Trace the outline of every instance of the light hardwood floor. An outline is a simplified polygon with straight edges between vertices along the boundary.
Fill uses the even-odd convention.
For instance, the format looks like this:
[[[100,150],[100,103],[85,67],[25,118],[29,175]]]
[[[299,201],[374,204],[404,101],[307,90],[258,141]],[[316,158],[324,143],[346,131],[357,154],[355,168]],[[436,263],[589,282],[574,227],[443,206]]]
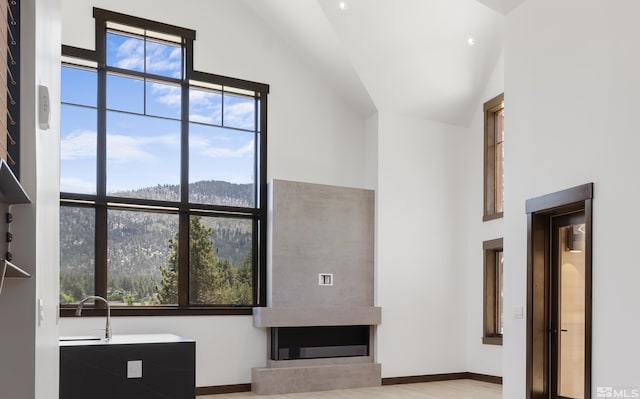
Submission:
[[[470,380],[456,380],[454,381],[445,381],[422,383],[391,385],[379,387],[317,392],[299,393],[280,395],[266,395],[262,396],[251,393],[240,393],[200,396],[196,399],[274,399],[278,398],[289,399],[406,399],[502,399],[502,386],[500,385]]]

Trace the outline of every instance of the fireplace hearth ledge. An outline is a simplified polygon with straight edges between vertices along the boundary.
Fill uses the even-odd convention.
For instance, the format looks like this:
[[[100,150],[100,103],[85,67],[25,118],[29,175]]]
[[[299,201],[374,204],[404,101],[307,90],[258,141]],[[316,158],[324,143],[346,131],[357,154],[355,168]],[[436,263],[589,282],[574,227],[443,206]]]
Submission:
[[[258,328],[279,327],[331,326],[362,325],[377,325],[381,324],[381,307],[366,307],[259,307],[253,308],[253,325]]]

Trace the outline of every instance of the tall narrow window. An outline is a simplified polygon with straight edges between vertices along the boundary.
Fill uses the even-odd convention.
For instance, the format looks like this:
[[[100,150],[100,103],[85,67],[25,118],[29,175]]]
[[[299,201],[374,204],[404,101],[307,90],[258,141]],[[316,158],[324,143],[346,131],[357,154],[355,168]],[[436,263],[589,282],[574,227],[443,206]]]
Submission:
[[[485,122],[484,131],[484,211],[483,220],[490,220],[502,217],[503,213],[503,193],[504,189],[503,185],[504,167],[504,93],[483,104]]]
[[[251,307],[265,305],[266,181],[266,85],[192,70],[194,31],[94,8],[97,28],[96,52],[63,46],[61,139],[60,298],[64,315],[72,313],[72,305],[87,295],[101,295],[109,300],[116,314],[208,314],[251,313]]]
[[[502,345],[503,329],[503,238],[483,242],[484,260],[484,309],[483,344]]]

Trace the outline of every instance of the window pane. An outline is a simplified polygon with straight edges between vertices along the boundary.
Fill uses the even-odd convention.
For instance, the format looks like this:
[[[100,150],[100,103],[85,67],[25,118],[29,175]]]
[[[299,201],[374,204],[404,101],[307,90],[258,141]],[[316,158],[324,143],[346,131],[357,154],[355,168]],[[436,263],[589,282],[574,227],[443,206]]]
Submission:
[[[62,104],[61,109],[60,156],[60,192],[66,192],[88,194],[96,194],[96,137],[97,113],[96,109]]]
[[[118,34],[109,32],[107,34],[107,52],[106,57],[107,65],[130,70],[142,72],[144,71],[144,41],[141,39]]]
[[[144,111],[144,81],[140,79],[125,77],[117,75],[107,74],[107,108],[113,110],[117,110],[142,114]]]
[[[495,115],[495,161],[495,208],[496,212],[503,212],[504,175],[504,110],[499,110]]]
[[[218,92],[191,88],[189,102],[190,102],[189,121],[194,122],[218,125],[222,125],[222,95]]]
[[[116,112],[107,112],[107,192],[111,195],[134,198],[141,198],[171,201],[177,201],[179,197],[180,153],[180,122],[152,117],[124,114]]]
[[[85,297],[95,293],[94,285],[95,237],[95,212],[93,208],[86,208],[63,206],[60,209],[60,304],[66,304],[78,302]]]
[[[170,118],[181,118],[181,91],[180,86],[147,81],[146,86],[146,114]]]
[[[255,134],[216,127],[201,125],[191,123],[190,127],[189,140],[189,201],[194,203],[251,207],[255,206],[254,196],[255,184]]]
[[[495,145],[495,151],[495,212],[503,212],[504,175],[504,145],[502,142]]]
[[[501,111],[496,112],[495,117],[496,130],[495,135],[496,139],[496,143],[500,143],[504,141],[504,110],[499,110]]]
[[[223,97],[224,106],[223,109],[223,122],[224,126],[228,127],[251,130],[255,130],[255,113],[256,103],[254,99],[247,97],[232,95],[225,93]]]
[[[221,304],[249,305],[253,303],[252,284],[252,250],[253,224],[251,220],[243,219],[191,216],[190,221],[189,259],[190,269],[190,304],[208,304],[212,305]]]
[[[501,335],[503,334],[503,251],[497,251],[496,254],[496,290],[495,290],[497,298],[496,299],[496,332]]]
[[[63,66],[61,73],[61,101],[64,103],[70,103],[89,106],[97,106],[97,72],[94,70],[89,70],[66,66]]]
[[[181,46],[147,40],[146,45],[146,72],[149,73],[169,77],[178,78],[182,78],[182,66],[183,54]]]
[[[110,302],[117,305],[155,305],[163,303],[177,304],[177,280],[178,216],[173,214],[133,211],[108,210],[108,283],[107,292]]]

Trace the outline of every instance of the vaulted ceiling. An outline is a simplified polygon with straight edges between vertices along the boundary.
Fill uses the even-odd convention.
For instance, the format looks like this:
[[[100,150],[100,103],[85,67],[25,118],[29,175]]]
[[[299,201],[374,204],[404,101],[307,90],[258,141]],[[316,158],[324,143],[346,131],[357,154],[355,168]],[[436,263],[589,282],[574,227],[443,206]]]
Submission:
[[[355,109],[365,117],[381,110],[458,125],[468,125],[481,100],[480,96],[500,56],[503,45],[504,16],[525,0],[258,0],[244,0],[247,6],[259,16],[330,85]]]

